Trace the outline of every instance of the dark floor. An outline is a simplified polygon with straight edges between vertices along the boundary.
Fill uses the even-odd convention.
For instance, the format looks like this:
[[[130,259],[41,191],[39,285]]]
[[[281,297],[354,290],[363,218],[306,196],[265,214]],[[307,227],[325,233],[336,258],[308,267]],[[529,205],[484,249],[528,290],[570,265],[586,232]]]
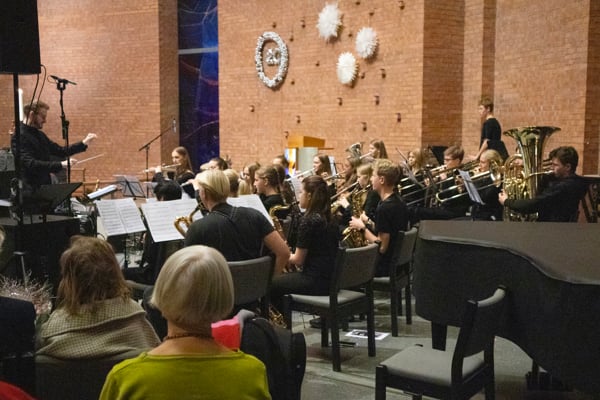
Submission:
[[[406,325],[404,317],[400,317],[400,331],[398,337],[388,336],[376,342],[377,356],[372,358],[367,356],[366,339],[343,337],[347,332],[341,332],[342,340],[356,343],[355,347],[342,347],[342,372],[333,372],[329,350],[320,346],[320,331],[310,327],[308,322],[313,316],[294,313],[294,332],[304,331],[307,343],[307,365],[303,386],[302,399],[336,399],[351,400],[374,399],[375,369],[376,365],[405,347],[416,343],[431,346],[430,326],[428,322],[414,316],[412,325]],[[496,399],[559,400],[592,399],[594,397],[578,392],[527,391],[524,375],[531,369],[531,361],[523,351],[511,342],[501,338],[496,338],[495,354]],[[384,294],[378,295],[376,301],[376,331],[385,333],[390,332],[389,306]],[[387,398],[391,400],[402,399],[410,399],[410,396],[389,388]],[[456,338],[457,330],[450,328],[448,336],[448,347],[452,346]],[[350,329],[366,329],[366,321],[350,322]],[[484,399],[484,394],[480,393],[472,399]]]

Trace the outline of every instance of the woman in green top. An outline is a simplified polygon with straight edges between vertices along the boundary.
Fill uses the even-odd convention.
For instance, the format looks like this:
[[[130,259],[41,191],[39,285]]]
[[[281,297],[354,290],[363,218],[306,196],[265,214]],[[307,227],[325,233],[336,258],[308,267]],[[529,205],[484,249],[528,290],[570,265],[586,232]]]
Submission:
[[[194,245],[182,249],[170,256],[159,274],[151,301],[162,313],[168,323],[168,334],[158,347],[133,359],[127,360],[115,366],[107,377],[100,399],[162,399],[171,398],[234,399],[270,399],[265,366],[257,359],[238,350],[233,351],[215,342],[211,333],[211,323],[222,319],[229,314],[233,306],[233,283],[226,260],[217,250],[206,246]]]

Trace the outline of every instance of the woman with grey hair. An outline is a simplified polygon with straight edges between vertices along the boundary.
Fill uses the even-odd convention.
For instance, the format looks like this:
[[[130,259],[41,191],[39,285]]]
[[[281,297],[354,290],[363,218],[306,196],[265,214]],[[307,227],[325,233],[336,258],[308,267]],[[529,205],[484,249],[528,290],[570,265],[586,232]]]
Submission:
[[[238,350],[231,350],[216,342],[212,337],[211,324],[227,316],[232,309],[234,296],[232,278],[225,258],[215,249],[205,246],[195,245],[179,250],[168,259],[158,277],[151,301],[162,313],[167,321],[168,333],[158,347],[133,359],[127,360],[114,367],[107,377],[100,399],[128,399],[133,398],[146,399],[183,398],[223,399],[270,399],[265,366],[257,359]]]

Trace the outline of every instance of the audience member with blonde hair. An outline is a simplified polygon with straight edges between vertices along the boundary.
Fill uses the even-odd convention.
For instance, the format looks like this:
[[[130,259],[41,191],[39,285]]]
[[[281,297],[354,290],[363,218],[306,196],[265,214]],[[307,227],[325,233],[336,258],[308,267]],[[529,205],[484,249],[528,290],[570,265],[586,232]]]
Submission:
[[[42,326],[37,335],[37,353],[65,359],[97,358],[115,355],[138,349],[142,351],[154,347],[160,343],[141,306],[132,300],[113,250],[109,243],[101,239],[81,236],[74,236],[68,249],[62,254],[60,261],[62,278],[58,288],[57,307]]]
[[[270,399],[265,365],[254,357],[239,350],[231,350],[216,342],[212,336],[211,324],[224,318],[232,311],[234,297],[232,278],[225,258],[216,249],[196,245],[179,250],[168,259],[160,273],[150,302],[160,310],[167,321],[168,331],[167,335],[159,346],[134,358],[116,365],[108,375],[101,394],[100,400],[187,398],[218,399]]]

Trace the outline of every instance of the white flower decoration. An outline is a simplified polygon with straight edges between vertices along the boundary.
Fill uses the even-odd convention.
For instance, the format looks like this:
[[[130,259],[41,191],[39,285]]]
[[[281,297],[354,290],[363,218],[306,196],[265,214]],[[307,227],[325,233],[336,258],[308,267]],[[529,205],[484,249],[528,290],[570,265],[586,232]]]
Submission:
[[[319,31],[319,35],[327,41],[331,40],[333,38],[337,37],[339,29],[342,23],[341,20],[342,15],[339,10],[336,4],[326,4],[326,5],[319,14],[319,17],[317,27]]]
[[[364,27],[357,32],[356,41],[356,51],[359,56],[364,59],[367,59],[373,56],[377,48],[378,42],[377,35],[374,29],[369,27]]]
[[[337,70],[338,80],[343,84],[351,84],[357,76],[358,66],[355,57],[349,52],[344,52],[339,56],[337,66]]]

